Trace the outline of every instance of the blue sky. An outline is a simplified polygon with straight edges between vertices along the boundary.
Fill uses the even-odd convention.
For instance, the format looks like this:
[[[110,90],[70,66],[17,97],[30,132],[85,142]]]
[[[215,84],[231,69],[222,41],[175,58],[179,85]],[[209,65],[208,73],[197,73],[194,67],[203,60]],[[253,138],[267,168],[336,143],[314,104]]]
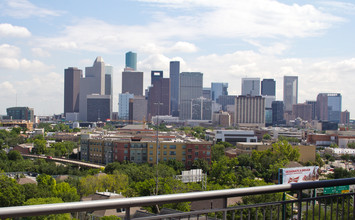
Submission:
[[[145,88],[150,84],[150,70],[164,70],[164,76],[169,77],[169,60],[181,60],[181,71],[199,71],[204,73],[204,87],[210,87],[210,82],[229,82],[229,93],[237,95],[241,93],[241,77],[275,78],[277,85],[277,100],[283,100],[283,75],[299,75],[299,102],[316,99],[317,94],[323,92],[334,92],[341,93],[343,97],[343,109],[355,113],[354,99],[355,45],[355,5],[350,1],[315,1],[235,0],[107,0],[100,1],[86,0],[64,0],[58,1],[36,0],[0,0],[0,114],[5,114],[7,107],[15,106],[17,96],[17,106],[27,106],[35,108],[35,114],[46,115],[63,112],[64,69],[73,65],[84,70],[86,66],[91,66],[97,56],[102,56],[105,62],[114,67],[114,111],[117,111],[118,95],[121,91],[121,73],[124,67],[124,54],[128,51],[138,52],[138,69],[145,72]]]

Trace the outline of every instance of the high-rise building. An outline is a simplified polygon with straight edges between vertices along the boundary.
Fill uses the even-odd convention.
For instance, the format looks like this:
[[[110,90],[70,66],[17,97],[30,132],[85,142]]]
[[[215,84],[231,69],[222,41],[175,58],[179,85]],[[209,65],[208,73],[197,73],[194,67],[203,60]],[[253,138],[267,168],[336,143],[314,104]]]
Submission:
[[[143,96],[143,72],[130,71],[130,70],[126,68],[122,74],[122,93],[126,93],[127,92],[133,94],[137,96]]]
[[[179,116],[179,100],[180,78],[180,62],[178,61],[171,61],[170,64],[170,75],[169,73],[170,79],[170,93],[171,99],[170,97],[171,103],[171,115],[175,117]]]
[[[111,109],[113,106],[113,90],[112,86],[113,82],[113,67],[109,65],[105,65],[105,95],[110,95],[111,99]],[[110,111],[112,114],[112,109]],[[111,118],[112,120],[112,116],[111,114]]]
[[[308,100],[307,99],[306,104],[308,104],[312,106],[312,111],[311,116],[312,114],[312,120],[315,120],[316,118],[316,110],[317,102],[316,101],[312,101]]]
[[[105,94],[105,64],[102,58],[100,56],[96,58],[92,67],[86,67],[85,70],[85,77],[80,78],[80,83],[79,106],[79,112],[80,112],[79,116],[81,121],[87,121],[87,96],[90,95],[94,94],[103,95]]]
[[[87,95],[87,121],[91,122],[104,121],[111,119],[112,110],[111,103],[111,96],[109,95],[102,95],[94,94],[92,95]]]
[[[212,100],[203,98],[204,97],[199,97],[201,98],[192,99],[191,111],[192,113],[192,120],[211,120],[212,118]]]
[[[153,81],[153,86],[149,88],[148,107],[148,113],[149,113],[152,118],[152,116],[161,115],[169,115],[170,113],[170,79],[168,78],[162,78],[158,79],[155,79],[154,83]]]
[[[216,101],[217,103],[222,105],[222,109],[223,111],[227,111],[227,106],[229,105],[233,105],[234,107],[235,103],[235,100],[237,96],[233,95],[222,95],[218,97]]]
[[[202,97],[203,79],[203,74],[199,72],[182,72],[180,75],[180,105],[179,118],[183,120],[190,120],[191,118],[191,100],[197,98]]]
[[[126,68],[130,68],[134,70],[134,71],[137,70],[137,54],[133,52],[130,51],[125,54],[125,56]]]
[[[129,101],[129,121],[130,119],[131,123],[136,122],[142,122],[146,120],[147,116],[147,108],[148,104],[146,99],[142,96],[134,96],[134,98],[131,98]]]
[[[11,107],[6,109],[7,113],[7,116],[11,118],[13,120],[26,120],[32,122],[34,122],[34,110],[33,108],[25,107]]]
[[[119,116],[118,116],[120,120],[128,120],[129,118],[129,100],[133,98],[134,96],[133,94],[127,93],[123,93],[119,94],[119,113],[118,111]]]
[[[211,88],[203,88],[203,97],[207,99],[212,99],[211,90]]]
[[[236,98],[235,105],[235,121],[236,125],[245,126],[265,126],[265,100],[263,97],[259,96],[245,96],[241,95]]]
[[[263,79],[261,82],[261,95],[268,96],[275,96],[276,94],[276,83],[274,79]]]
[[[211,85],[211,92],[212,100],[215,101],[222,95],[228,95],[228,83],[222,83],[216,82],[212,82]]]
[[[312,120],[312,105],[304,103],[300,103],[302,104],[295,104],[294,103],[292,112],[293,118],[301,117],[300,118],[309,122]]]
[[[340,123],[341,117],[341,113],[342,97],[340,93],[319,93],[317,97],[317,116],[318,120],[334,122],[336,123]]]
[[[341,113],[341,122],[339,123],[346,125],[348,125],[350,122],[350,112],[346,110],[342,112]]]
[[[158,81],[163,78],[163,71],[158,71],[154,70],[152,71],[151,72],[151,85],[153,85],[155,81]]]
[[[82,70],[79,69],[75,67],[70,67],[67,69],[65,69],[64,74],[64,114],[69,113],[75,112],[78,113],[79,111],[79,101],[80,83],[80,79],[82,76]]]
[[[293,105],[298,103],[298,76],[284,76],[284,80],[283,97],[285,111],[292,111],[292,107]]]
[[[245,96],[249,95],[252,96],[260,96],[260,78],[242,78],[242,95]]]
[[[284,106],[283,101],[275,101],[273,102],[272,103],[272,123],[274,126],[281,125],[285,125],[286,123],[286,121],[284,119]]]

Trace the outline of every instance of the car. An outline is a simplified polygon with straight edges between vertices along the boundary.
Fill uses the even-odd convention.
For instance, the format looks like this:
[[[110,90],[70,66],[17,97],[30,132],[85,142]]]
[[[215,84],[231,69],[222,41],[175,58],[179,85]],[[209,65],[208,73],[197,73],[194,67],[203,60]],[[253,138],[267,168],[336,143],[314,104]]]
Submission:
[[[53,159],[53,157],[51,156],[47,156],[47,159]]]

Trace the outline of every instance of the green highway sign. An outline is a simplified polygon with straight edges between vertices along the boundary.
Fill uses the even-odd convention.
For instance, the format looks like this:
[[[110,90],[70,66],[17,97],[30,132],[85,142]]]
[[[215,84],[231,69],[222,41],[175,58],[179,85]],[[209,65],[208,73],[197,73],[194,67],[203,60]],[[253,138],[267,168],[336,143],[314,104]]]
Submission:
[[[349,185],[344,185],[346,186],[337,186],[336,189],[336,193],[340,193],[338,194],[345,193],[349,193]]]
[[[334,187],[325,187],[323,193],[324,194],[335,194],[336,192],[336,188]]]
[[[323,193],[324,194],[337,194],[348,193],[349,191],[349,185],[345,185],[345,186],[328,187],[325,187]]]

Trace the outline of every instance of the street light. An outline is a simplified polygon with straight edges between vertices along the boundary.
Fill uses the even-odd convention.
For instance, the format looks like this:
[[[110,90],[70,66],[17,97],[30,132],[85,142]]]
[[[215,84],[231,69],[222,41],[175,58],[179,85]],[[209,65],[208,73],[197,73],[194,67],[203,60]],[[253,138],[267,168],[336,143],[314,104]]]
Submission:
[[[156,126],[157,124],[156,131],[156,187],[155,194],[158,195],[158,165],[159,161],[158,163],[158,157],[159,141],[159,136],[158,138],[159,132],[159,120],[160,106],[164,104],[160,102],[155,103],[153,104],[156,105],[158,109],[157,112],[157,121]]]

